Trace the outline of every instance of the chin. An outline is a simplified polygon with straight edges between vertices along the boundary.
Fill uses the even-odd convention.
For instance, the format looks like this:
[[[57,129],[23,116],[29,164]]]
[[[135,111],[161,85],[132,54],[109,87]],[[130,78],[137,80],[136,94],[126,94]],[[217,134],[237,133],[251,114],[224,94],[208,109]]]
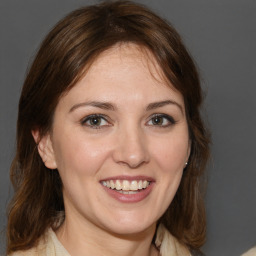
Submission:
[[[127,226],[123,226],[119,225],[118,227],[111,227],[111,230],[108,230],[112,233],[116,234],[118,236],[130,236],[134,237],[144,233],[150,230],[155,228],[155,224],[150,225],[152,226],[133,226],[129,225]]]
[[[150,229],[155,228],[155,227],[157,220],[154,219],[148,220],[143,216],[139,217],[141,218],[129,216],[120,216],[119,214],[118,218],[116,215],[115,218],[110,222],[108,222],[106,226],[108,230],[114,233],[121,235],[126,235],[137,234],[145,232]]]

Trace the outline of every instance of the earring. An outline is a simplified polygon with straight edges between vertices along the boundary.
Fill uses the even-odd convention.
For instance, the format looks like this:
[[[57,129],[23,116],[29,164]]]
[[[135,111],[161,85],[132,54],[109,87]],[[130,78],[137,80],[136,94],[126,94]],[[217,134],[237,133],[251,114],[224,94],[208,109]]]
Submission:
[[[188,162],[186,162],[184,168],[185,170],[186,166],[187,168]]]

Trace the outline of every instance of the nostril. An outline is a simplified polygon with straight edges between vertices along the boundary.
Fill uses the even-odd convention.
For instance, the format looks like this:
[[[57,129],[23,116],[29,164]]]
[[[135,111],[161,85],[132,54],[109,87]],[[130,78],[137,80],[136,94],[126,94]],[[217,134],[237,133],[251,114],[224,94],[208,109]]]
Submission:
[[[146,141],[145,141],[143,136],[138,129],[134,130],[135,129],[126,129],[126,131],[122,133],[122,137],[121,134],[118,140],[117,138],[116,144],[115,151],[114,149],[113,155],[114,161],[118,163],[123,165],[127,165],[130,168],[137,168],[146,163],[149,162],[149,154]]]
[[[142,165],[147,163],[148,161],[145,160],[147,159],[141,158],[129,157],[131,158],[127,158],[120,161],[117,161],[119,164],[128,166],[130,168],[135,169],[133,168],[138,168]]]

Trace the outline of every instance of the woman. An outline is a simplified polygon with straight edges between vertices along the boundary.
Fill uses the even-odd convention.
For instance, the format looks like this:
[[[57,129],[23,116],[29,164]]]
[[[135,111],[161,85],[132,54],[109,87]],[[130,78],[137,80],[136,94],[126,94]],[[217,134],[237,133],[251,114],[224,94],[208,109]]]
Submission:
[[[252,248],[246,252],[242,255],[240,256],[255,256],[256,254],[256,247],[254,247]]]
[[[199,110],[202,100],[199,78],[194,64],[175,29],[145,7],[128,1],[115,1],[87,7],[74,11],[58,23],[44,40],[25,80],[19,104],[17,135],[17,153],[11,169],[11,177],[15,190],[15,194],[9,208],[9,214],[7,236],[7,254],[12,255],[171,255],[196,255],[205,240],[205,215],[200,182],[209,154],[209,137],[202,122]]]

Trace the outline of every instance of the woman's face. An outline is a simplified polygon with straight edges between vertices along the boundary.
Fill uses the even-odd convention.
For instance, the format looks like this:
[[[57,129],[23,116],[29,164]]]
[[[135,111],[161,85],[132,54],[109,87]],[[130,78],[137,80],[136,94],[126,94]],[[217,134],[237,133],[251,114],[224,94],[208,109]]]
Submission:
[[[155,63],[152,56],[144,54],[139,47],[132,44],[120,45],[106,51],[97,59],[83,78],[65,95],[60,99],[55,112],[52,133],[45,138],[47,146],[51,148],[46,164],[50,168],[58,168],[63,184],[63,193],[67,220],[76,220],[80,223],[96,226],[109,231],[120,234],[130,234],[142,231],[154,226],[156,222],[163,214],[170,204],[178,188],[182,175],[184,166],[189,156],[190,146],[183,97],[161,78],[159,66]]]

